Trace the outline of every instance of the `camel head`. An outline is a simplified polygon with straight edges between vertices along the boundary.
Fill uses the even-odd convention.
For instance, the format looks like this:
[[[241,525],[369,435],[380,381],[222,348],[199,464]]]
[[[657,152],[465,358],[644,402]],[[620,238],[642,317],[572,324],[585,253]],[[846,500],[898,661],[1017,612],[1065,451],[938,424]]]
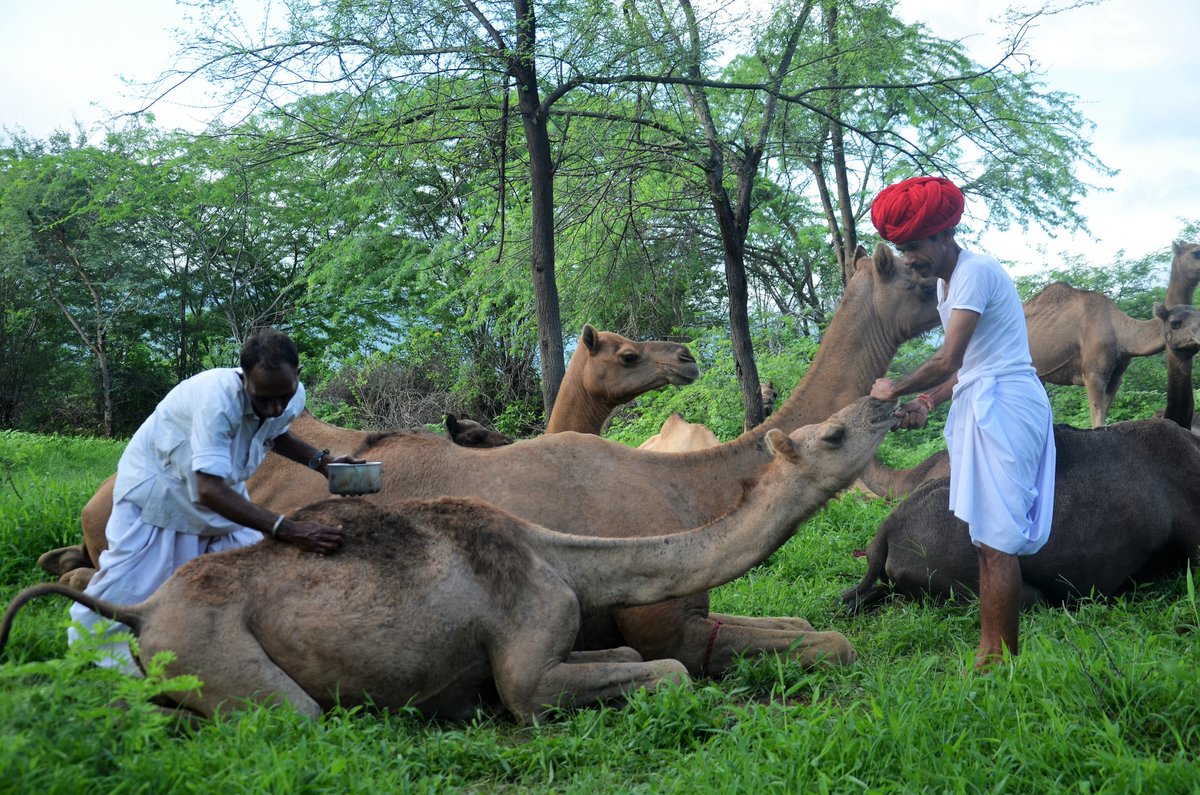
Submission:
[[[783,465],[794,472],[790,477],[799,477],[809,486],[820,488],[830,496],[849,485],[871,459],[888,432],[899,424],[896,415],[897,401],[882,401],[863,396],[840,410],[824,422],[803,426],[788,434],[777,428],[768,430],[762,441],[773,458],[768,471]]]
[[[1194,283],[1200,279],[1200,244],[1175,241],[1172,245],[1173,258],[1172,263],[1172,272],[1179,271],[1181,276],[1189,279]]]
[[[473,448],[492,448],[511,444],[512,440],[507,436],[465,416],[460,419],[453,414],[446,414],[447,435],[456,445]]]
[[[773,380],[768,380],[760,384],[760,394],[763,405],[764,417],[769,415],[773,412],[777,398],[777,392],[773,385]]]
[[[1188,305],[1178,305],[1168,308],[1164,304],[1156,302],[1153,307],[1154,314],[1163,324],[1166,347],[1182,358],[1193,358],[1200,349],[1200,310]]]
[[[884,328],[894,344],[898,345],[937,326],[940,322],[936,304],[936,278],[923,279],[903,264],[902,260],[887,244],[879,243],[871,257],[861,257],[856,261],[854,274],[847,285],[846,292],[864,290],[870,297],[874,314],[885,321]],[[860,280],[866,280],[862,288],[855,283]]]
[[[569,367],[575,367],[577,358],[583,356],[581,378],[587,392],[605,399],[615,405],[627,402],[644,393],[670,384],[680,386],[690,384],[699,378],[700,372],[695,359],[685,345],[664,341],[636,342],[614,332],[598,331],[589,324],[585,324],[579,338],[579,345]]]

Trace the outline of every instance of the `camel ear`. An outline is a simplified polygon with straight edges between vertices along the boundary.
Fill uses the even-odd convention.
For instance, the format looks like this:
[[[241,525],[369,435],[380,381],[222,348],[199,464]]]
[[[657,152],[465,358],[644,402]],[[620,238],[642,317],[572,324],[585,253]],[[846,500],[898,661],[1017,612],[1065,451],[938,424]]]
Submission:
[[[445,425],[449,433],[453,436],[457,429],[458,422],[456,416],[453,414],[447,414],[446,416]]]
[[[580,343],[590,351],[595,351],[598,341],[598,334],[595,328],[591,325],[585,323],[580,336]]]
[[[1163,303],[1159,302],[1154,302],[1152,310],[1154,315],[1160,320],[1165,322],[1169,315],[1169,311]]]
[[[1180,241],[1173,241],[1172,248],[1173,254],[1178,255],[1181,253],[1183,246]]]
[[[782,454],[787,455],[793,453],[795,445],[793,441],[788,435],[778,428],[771,428],[767,432],[764,438],[764,442],[770,455],[774,456]]]
[[[860,243],[857,246],[854,257],[856,261],[860,259],[866,258],[870,256],[870,255],[866,248]]]
[[[890,277],[895,273],[893,256],[887,245],[881,242],[876,245],[873,260],[878,275]]]

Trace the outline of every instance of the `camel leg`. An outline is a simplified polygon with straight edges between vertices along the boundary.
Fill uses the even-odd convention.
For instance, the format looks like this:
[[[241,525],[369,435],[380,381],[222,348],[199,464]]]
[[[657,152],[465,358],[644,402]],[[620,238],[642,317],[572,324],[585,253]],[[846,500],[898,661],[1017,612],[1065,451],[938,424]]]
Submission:
[[[97,570],[89,566],[77,568],[67,572],[59,578],[59,583],[66,586],[82,592],[86,589]]]
[[[141,643],[142,657],[148,659],[159,650],[170,649],[177,657],[170,665],[170,674],[190,673],[200,678],[203,683],[199,690],[170,695],[181,706],[210,718],[221,704],[224,709],[235,708],[246,699],[261,703],[287,703],[305,717],[316,718],[322,713],[319,704],[268,657],[257,640],[239,621],[222,619],[219,613],[214,612],[212,621],[176,621],[167,632],[147,633]],[[196,631],[202,625],[206,631]]]
[[[572,652],[580,621],[575,594],[560,591],[542,593],[537,600],[539,612],[535,621],[519,621],[492,636],[488,644],[488,655],[497,692],[508,709],[521,719],[532,720],[544,715],[550,708],[585,706],[620,699],[641,688],[653,689],[669,681],[688,682],[687,670],[677,660],[663,659],[646,662],[630,647]]]
[[[1106,426],[1107,415],[1122,379],[1124,368],[1120,368],[1108,373],[1103,373],[1094,371],[1084,374],[1084,382],[1088,398],[1092,424],[1093,428]]]
[[[614,611],[614,618],[627,642],[647,659],[673,658],[682,662],[692,676],[720,676],[728,669],[738,655],[771,652],[791,656],[807,667],[821,663],[850,664],[855,658],[855,651],[841,633],[763,628],[752,623],[720,623],[707,613],[707,593],[651,605]]]
[[[85,567],[90,568],[94,566],[83,544],[74,546],[55,549],[42,554],[37,561],[37,565],[49,573],[54,575],[63,576],[76,569]]]
[[[813,631],[813,626],[807,620],[797,617],[770,617],[742,616],[710,612],[708,617],[714,621],[719,621],[725,624],[755,627],[763,629],[770,629],[801,632]]]
[[[610,649],[575,651],[571,653],[566,661],[568,664],[606,662],[640,662],[644,660],[637,651],[627,646]]]
[[[537,719],[556,707],[582,707],[624,699],[631,693],[643,688],[652,690],[670,682],[685,684],[690,680],[685,666],[677,660],[661,659],[647,662],[552,662],[536,668],[534,677],[524,676],[515,677],[497,672],[495,681],[501,698],[513,713],[526,720]]]
[[[852,663],[857,656],[848,640],[841,633],[835,632],[772,630],[745,626],[720,624],[708,620],[688,622],[689,649],[702,648],[704,656],[700,658],[702,674],[714,677],[721,676],[731,667],[738,655],[772,653],[788,656],[799,661],[804,667],[812,667],[822,663],[843,665]]]

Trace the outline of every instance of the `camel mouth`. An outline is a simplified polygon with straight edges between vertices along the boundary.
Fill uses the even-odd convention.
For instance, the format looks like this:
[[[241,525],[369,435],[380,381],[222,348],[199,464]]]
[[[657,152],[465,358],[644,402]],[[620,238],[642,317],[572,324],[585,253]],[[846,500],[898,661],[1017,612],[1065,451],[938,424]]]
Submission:
[[[690,366],[681,368],[671,367],[666,368],[666,372],[668,380],[672,385],[681,386],[685,386],[693,383],[700,378],[700,369],[694,364]]]
[[[887,430],[892,430],[900,424],[901,419],[896,413],[901,403],[897,400],[880,400],[869,397],[865,400],[871,401],[869,419],[872,426]]]

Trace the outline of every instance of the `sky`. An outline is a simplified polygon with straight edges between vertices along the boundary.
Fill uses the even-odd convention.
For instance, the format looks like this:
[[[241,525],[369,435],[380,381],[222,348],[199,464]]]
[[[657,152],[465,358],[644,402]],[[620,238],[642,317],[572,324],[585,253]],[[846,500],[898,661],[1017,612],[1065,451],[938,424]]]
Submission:
[[[1049,236],[1038,231],[983,232],[975,246],[1014,266],[1015,272],[1032,272],[1061,261],[1061,253],[1082,254],[1099,266],[1113,261],[1122,252],[1131,259],[1166,250],[1188,221],[1200,221],[1200,49],[1194,40],[1200,28],[1200,0],[1105,0],[1046,19],[1031,31],[1026,50],[1036,61],[1046,89],[1075,94],[1079,109],[1097,125],[1092,135],[1094,155],[1119,173],[1111,177],[1084,172],[1084,180],[1098,187],[1078,205],[1090,226],[1091,234]],[[135,108],[134,94],[121,77],[147,83],[171,66],[178,44],[169,31],[183,24],[186,10],[167,0],[0,0],[0,126],[43,138],[56,129],[71,129],[77,120],[89,126],[116,112]],[[1001,27],[991,22],[1011,4],[997,0],[899,0],[897,12],[904,21],[924,23],[935,36],[962,41],[974,59],[986,64],[997,51]],[[155,108],[160,128],[199,129],[207,118],[201,97],[161,104]]]

